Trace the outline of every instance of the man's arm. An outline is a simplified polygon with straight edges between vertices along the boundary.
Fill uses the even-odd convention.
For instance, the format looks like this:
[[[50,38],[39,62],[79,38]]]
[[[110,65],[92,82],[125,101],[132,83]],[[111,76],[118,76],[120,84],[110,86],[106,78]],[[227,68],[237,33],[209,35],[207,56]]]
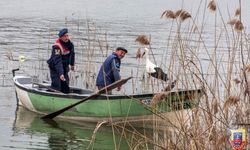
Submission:
[[[121,79],[120,74],[120,63],[115,59],[113,59],[112,64],[112,68],[111,66],[113,74],[115,81],[117,81]],[[117,86],[117,91],[120,91],[121,90],[121,86],[119,86],[118,88]]]
[[[74,68],[75,64],[75,55],[73,42],[72,44],[71,42],[72,46],[70,57],[70,68],[73,72],[75,70],[75,66]]]
[[[59,75],[59,76],[63,75],[64,71],[63,70],[62,59],[61,55],[61,51],[57,46],[53,46],[52,51],[52,55],[53,61],[55,66],[53,67],[55,67],[57,72]]]
[[[113,74],[115,81],[120,80],[121,79],[120,74],[120,66],[119,62],[115,59],[114,58],[111,64],[111,66]]]

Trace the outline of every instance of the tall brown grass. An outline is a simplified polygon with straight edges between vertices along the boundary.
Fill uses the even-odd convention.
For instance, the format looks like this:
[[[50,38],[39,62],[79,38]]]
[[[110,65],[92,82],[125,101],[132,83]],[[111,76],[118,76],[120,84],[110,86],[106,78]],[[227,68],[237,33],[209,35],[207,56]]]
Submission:
[[[168,123],[173,127],[162,129],[161,122],[167,122],[166,116],[162,114],[157,114],[163,117],[159,121],[155,121],[154,132],[153,136],[146,137],[153,140],[152,144],[161,145],[161,149],[232,149],[229,140],[231,128],[244,127],[249,128],[241,125],[249,123],[249,113],[248,109],[250,105],[248,79],[250,69],[247,53],[248,41],[244,31],[244,27],[240,17],[233,19],[229,18],[230,22],[225,22],[228,18],[222,15],[219,7],[213,0],[205,7],[216,14],[215,19],[214,30],[214,43],[212,46],[208,39],[204,38],[204,29],[195,19],[189,12],[182,9],[176,13],[172,10],[165,10],[160,17],[172,22],[179,17],[180,22],[176,22],[176,38],[166,42],[171,44],[171,55],[164,59],[169,60],[164,68],[169,74],[173,74],[178,80],[177,89],[203,88],[205,92],[204,96],[201,100],[199,105],[196,109],[179,111],[174,112],[170,118],[175,118],[175,122]],[[153,97],[152,106],[167,97],[167,93],[160,92]],[[200,57],[200,53],[205,53],[208,59],[208,66],[204,67],[203,62]],[[236,12],[231,13],[236,17],[240,16],[240,8]],[[221,52],[218,47],[222,45],[227,45],[222,48],[227,52]],[[222,34],[226,34],[226,40],[222,41]],[[221,27],[217,25],[219,21],[225,24]],[[190,32],[193,27],[196,27],[196,32]],[[194,26],[187,26],[188,23]],[[153,149],[160,149],[158,146]]]

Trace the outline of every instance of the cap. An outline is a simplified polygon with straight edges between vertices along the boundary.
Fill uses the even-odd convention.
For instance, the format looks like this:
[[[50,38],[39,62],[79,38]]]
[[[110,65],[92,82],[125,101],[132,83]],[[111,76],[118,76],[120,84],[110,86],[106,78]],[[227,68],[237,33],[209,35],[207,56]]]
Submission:
[[[68,33],[68,29],[66,28],[64,28],[60,30],[58,34],[59,37],[61,37],[65,34]]]
[[[117,47],[116,50],[121,50],[125,52],[126,54],[128,52],[127,49],[126,49],[123,47]]]

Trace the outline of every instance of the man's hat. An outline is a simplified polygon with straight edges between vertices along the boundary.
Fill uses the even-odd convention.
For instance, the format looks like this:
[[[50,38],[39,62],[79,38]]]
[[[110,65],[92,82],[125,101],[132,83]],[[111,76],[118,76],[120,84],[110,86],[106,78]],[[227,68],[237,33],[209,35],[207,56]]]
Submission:
[[[68,33],[68,29],[66,28],[64,28],[60,30],[58,34],[59,37],[61,37],[67,33]]]
[[[127,49],[126,49],[123,47],[117,47],[116,50],[121,50],[125,52],[126,54],[128,52]]]

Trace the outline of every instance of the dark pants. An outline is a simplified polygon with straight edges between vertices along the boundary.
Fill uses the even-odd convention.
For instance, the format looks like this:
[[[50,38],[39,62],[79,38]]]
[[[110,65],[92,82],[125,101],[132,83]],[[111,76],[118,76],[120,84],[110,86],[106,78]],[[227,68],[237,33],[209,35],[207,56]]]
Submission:
[[[51,81],[52,81],[51,83],[51,87],[56,90],[60,91],[64,93],[68,93],[70,92],[69,85],[69,80],[68,71],[66,71],[64,72],[64,76],[66,80],[67,81],[64,81],[60,80],[60,76],[58,74],[55,70],[50,69],[50,73]]]

